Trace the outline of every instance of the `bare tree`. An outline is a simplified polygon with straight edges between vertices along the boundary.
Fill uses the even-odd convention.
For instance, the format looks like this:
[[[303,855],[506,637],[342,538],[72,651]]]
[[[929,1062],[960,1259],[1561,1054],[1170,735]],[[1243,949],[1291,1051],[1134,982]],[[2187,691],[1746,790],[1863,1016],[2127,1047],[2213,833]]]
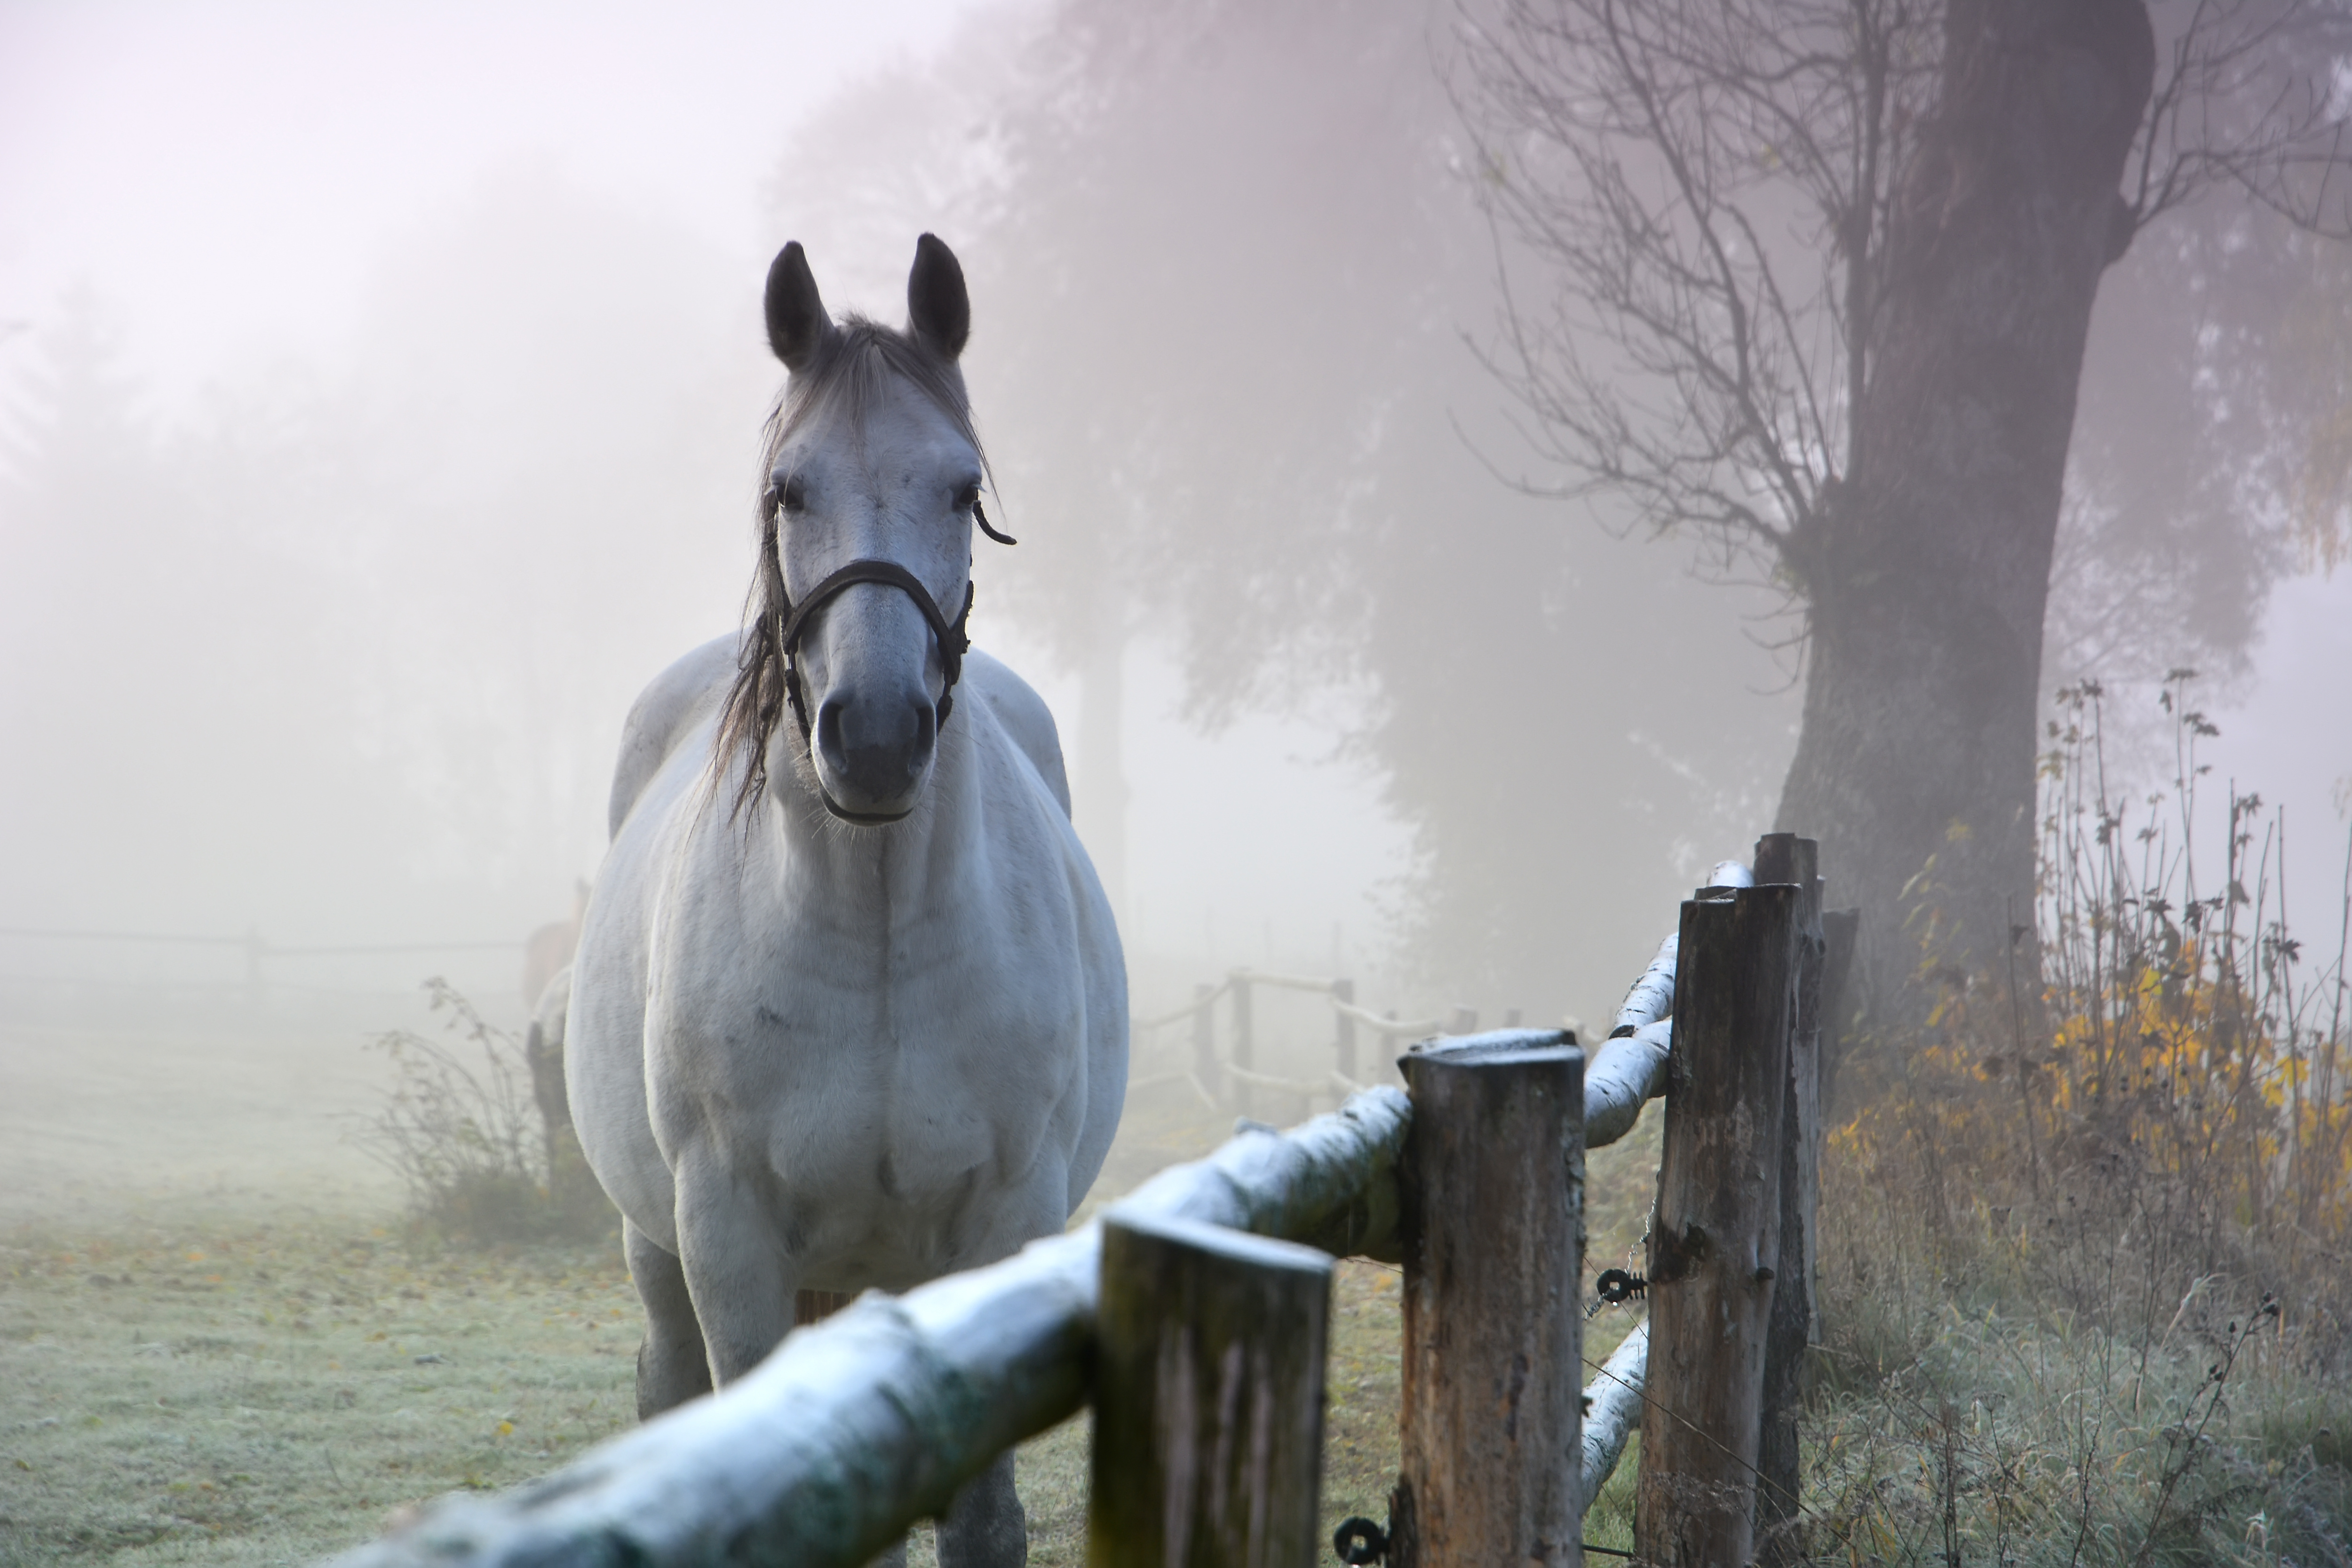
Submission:
[[[1867,909],[1869,977],[1882,1007],[1907,1011],[1924,978],[1980,968],[2011,942],[2009,910],[2031,909],[2037,705],[2045,609],[2090,316],[2102,277],[2145,226],[2210,192],[2228,190],[2304,229],[2341,234],[2352,184],[2336,75],[2352,17],[2319,0],[2202,0],[2152,15],[2139,0],[1503,0],[1492,19],[1467,23],[1465,119],[1479,144],[1486,205],[1500,234],[1533,260],[1545,293],[1509,299],[1489,363],[1524,408],[1533,447],[1563,475],[1553,493],[1593,501],[1623,525],[1686,538],[1706,574],[1770,584],[1782,594],[1807,682],[1802,724],[1778,825],[1821,837],[1836,899]]]

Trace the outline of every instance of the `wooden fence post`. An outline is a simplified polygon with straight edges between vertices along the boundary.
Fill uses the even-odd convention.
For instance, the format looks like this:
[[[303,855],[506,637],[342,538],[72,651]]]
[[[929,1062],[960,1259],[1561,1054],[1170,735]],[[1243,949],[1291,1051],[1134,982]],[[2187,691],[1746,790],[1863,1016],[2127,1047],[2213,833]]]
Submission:
[[[1087,1562],[1097,1568],[1247,1568],[1314,1563],[1320,1550],[1319,1476],[1331,1258],[1314,1248],[1191,1221],[1114,1214],[1103,1225]]]
[[[1252,986],[1247,970],[1234,970],[1228,975],[1232,996],[1233,1040],[1231,1049],[1232,1065],[1246,1073],[1255,1069],[1252,1010]],[[1253,1087],[1246,1079],[1236,1077],[1232,1083],[1232,1101],[1244,1115],[1250,1114],[1254,1105]]]
[[[1195,1005],[1192,1024],[1194,1073],[1202,1089],[1213,1099],[1224,1094],[1223,1077],[1213,1047],[1213,986],[1202,982],[1194,986]]]
[[[1358,1068],[1356,1023],[1349,1014],[1335,1011],[1335,1048],[1337,1069],[1341,1076],[1352,1081],[1360,1081]],[[1351,1006],[1355,1004],[1356,994],[1352,979],[1341,978],[1332,982],[1332,996],[1341,1004]]]
[[[1402,1058],[1413,1114],[1399,1173],[1404,1268],[1401,1475],[1391,1500],[1390,1568],[1487,1568],[1506,1563],[1580,1564],[1580,1310],[1583,1057],[1559,1031],[1525,1030],[1447,1042]]]
[[[1790,1037],[1780,1171],[1779,1259],[1765,1354],[1759,1453],[1757,1550],[1760,1564],[1790,1564],[1799,1562],[1801,1483],[1798,1424],[1805,1356],[1814,1336],[1821,1114],[1820,1033],[1823,948],[1817,843],[1792,834],[1776,833],[1758,840],[1753,872],[1757,884],[1785,884],[1798,888],[1796,1010]]]
[[[1649,1258],[1651,1344],[1636,1509],[1637,1552],[1660,1568],[1734,1568],[1752,1562],[1764,1353],[1780,1255],[1780,1142],[1793,1009],[1799,889],[1783,885],[1707,890],[1682,906],[1666,1121]]]

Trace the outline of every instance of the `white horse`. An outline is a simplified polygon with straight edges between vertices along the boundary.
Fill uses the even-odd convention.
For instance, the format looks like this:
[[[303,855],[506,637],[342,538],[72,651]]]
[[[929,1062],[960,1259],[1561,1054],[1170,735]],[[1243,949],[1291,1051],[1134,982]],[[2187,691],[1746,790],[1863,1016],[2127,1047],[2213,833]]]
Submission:
[[[637,1370],[641,1416],[748,1373],[791,1329],[801,1293],[894,1290],[996,1259],[1063,1227],[1102,1165],[1124,1102],[1129,1018],[1123,958],[1108,901],[1071,826],[1063,765],[1051,713],[1020,677],[965,644],[974,523],[996,536],[979,506],[983,464],[958,364],[971,321],[962,269],[946,246],[923,235],[909,279],[908,330],[827,317],[800,245],[781,252],[766,282],[766,329],[791,377],[768,427],[753,625],[692,652],[653,682],[628,716],[613,795],[614,838],[580,940],[564,1053],[571,1106],[588,1162],[624,1215],[627,1260],[649,1320]],[[963,1491],[939,1528],[943,1564],[1024,1562],[1025,1530],[1007,1456]]]

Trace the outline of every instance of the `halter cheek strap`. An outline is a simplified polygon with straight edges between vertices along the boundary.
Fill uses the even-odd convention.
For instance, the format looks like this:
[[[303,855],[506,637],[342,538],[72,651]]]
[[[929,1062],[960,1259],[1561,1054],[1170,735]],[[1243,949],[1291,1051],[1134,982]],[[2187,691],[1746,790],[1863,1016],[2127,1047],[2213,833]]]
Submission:
[[[786,693],[804,742],[811,736],[811,720],[805,709],[796,663],[797,647],[810,616],[838,594],[859,583],[877,583],[905,591],[927,621],[940,649],[945,681],[936,710],[937,723],[943,728],[952,709],[952,690],[960,678],[962,657],[971,646],[966,627],[974,595],[969,581],[962,608],[952,622],[949,621],[928,589],[910,571],[897,563],[879,559],[863,559],[852,562],[829,575],[795,606],[787,595],[777,638],[783,661]]]

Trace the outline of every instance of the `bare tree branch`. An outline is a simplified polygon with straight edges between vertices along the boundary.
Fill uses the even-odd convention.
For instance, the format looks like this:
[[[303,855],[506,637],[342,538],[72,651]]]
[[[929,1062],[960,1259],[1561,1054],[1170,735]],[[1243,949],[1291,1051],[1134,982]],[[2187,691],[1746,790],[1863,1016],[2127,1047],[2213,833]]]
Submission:
[[[2346,132],[2352,110],[2342,72],[2352,58],[2352,10],[2340,0],[2196,0],[2183,6],[2152,7],[2164,37],[2164,63],[2135,152],[2128,228],[2118,241],[2117,255],[2132,232],[2215,188],[2232,188],[2298,226],[2335,238],[2352,237],[2352,191],[2339,176],[2339,166],[2352,148]]]
[[[1748,0],[1642,4],[1628,0],[1504,0],[1489,19],[1466,14],[1461,29],[1471,91],[1456,97],[1477,149],[1478,190],[1507,256],[1541,273],[1549,289],[1535,310],[1507,288],[1503,320],[1481,357],[1526,412],[1530,448],[1566,476],[1545,492],[1625,510],[1623,526],[1683,536],[1734,580],[1772,584],[1802,606],[1818,525],[1854,460],[1881,324],[1883,282],[1897,201],[1932,116],[1947,8],[1937,0]],[[2117,202],[2116,255],[2141,226],[2220,186],[2320,234],[2352,234],[2352,182],[2339,174],[2352,108],[2352,2],[2334,0],[2157,0],[2162,68]]]
[[[1807,539],[1853,453],[1853,420],[1866,377],[1888,211],[1910,125],[1923,113],[1937,58],[1933,18],[1916,0],[1730,0],[1708,5],[1634,5],[1624,0],[1508,0],[1492,24],[1465,23],[1465,55],[1476,90],[1465,115],[1478,142],[1482,195],[1492,220],[1553,282],[1548,316],[1533,321],[1511,299],[1486,362],[1531,416],[1535,449],[1570,476],[1556,491],[1631,508],[1630,525],[1685,535],[1733,579],[1770,584],[1801,601]]]

